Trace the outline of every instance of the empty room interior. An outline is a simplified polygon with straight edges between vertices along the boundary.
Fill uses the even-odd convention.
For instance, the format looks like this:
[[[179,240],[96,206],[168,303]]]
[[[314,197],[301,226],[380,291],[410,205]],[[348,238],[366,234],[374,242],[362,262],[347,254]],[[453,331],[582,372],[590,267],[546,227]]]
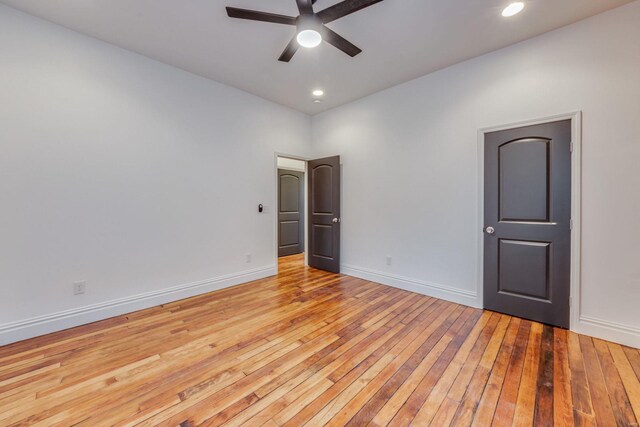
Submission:
[[[638,426],[640,422],[640,27],[640,0],[0,0],[0,426],[519,426]]]

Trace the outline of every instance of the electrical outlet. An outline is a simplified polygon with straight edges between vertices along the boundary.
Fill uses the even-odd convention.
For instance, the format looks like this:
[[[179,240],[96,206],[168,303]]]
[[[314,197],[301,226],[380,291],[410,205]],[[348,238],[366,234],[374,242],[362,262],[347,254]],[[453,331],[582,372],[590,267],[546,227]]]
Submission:
[[[270,213],[270,207],[266,205],[264,205],[263,208],[263,212],[266,213]]]
[[[387,266],[391,266],[393,261],[392,258],[393,257],[387,256],[386,259],[386,264]]]
[[[85,294],[86,290],[86,281],[79,281],[73,283],[73,289],[74,295],[78,295]]]
[[[246,263],[251,263],[252,261],[252,255],[253,254],[249,253],[247,254],[246,255]]]

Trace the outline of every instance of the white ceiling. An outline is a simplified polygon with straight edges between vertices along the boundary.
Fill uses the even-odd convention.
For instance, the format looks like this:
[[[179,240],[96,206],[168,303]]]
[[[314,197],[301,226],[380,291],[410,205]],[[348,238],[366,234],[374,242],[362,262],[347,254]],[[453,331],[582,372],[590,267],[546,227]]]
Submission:
[[[310,114],[314,114],[462,61],[515,43],[627,3],[632,0],[526,0],[526,10],[512,18],[503,18],[500,13],[509,0],[387,0],[327,25],[361,48],[364,52],[353,59],[326,43],[315,49],[300,49],[289,64],[276,61],[295,32],[295,27],[227,18],[224,5],[298,16],[295,0],[0,0],[5,4],[154,59],[232,86]],[[310,93],[313,88],[323,88],[326,93],[322,104],[314,104]],[[321,10],[338,2],[338,0],[318,0],[314,9]]]

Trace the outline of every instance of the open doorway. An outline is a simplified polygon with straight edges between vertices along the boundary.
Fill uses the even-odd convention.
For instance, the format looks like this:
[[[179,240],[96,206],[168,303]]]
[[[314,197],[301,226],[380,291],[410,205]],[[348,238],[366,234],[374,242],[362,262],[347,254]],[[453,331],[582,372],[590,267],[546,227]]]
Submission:
[[[306,170],[307,162],[300,159],[277,156],[277,185],[276,212],[277,250],[278,264],[286,263],[305,264],[305,257],[306,229],[305,225],[306,207]]]
[[[340,273],[340,232],[341,228],[340,207],[341,172],[340,157],[336,156],[314,160],[281,154],[276,154],[275,176],[276,180],[275,215],[276,265],[280,265],[286,256],[287,264],[295,260],[304,265],[336,273]]]

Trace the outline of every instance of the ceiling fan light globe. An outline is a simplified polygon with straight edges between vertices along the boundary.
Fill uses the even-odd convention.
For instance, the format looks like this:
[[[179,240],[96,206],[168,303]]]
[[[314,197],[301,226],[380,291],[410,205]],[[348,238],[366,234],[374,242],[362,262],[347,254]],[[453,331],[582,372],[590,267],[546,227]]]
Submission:
[[[524,2],[514,2],[505,7],[502,13],[502,16],[507,17],[515,16],[515,15],[519,13],[523,10],[525,6]]]
[[[300,46],[307,48],[312,48],[316,47],[320,45],[322,41],[322,37],[318,31],[312,30],[307,29],[299,32],[297,36],[297,40]]]

